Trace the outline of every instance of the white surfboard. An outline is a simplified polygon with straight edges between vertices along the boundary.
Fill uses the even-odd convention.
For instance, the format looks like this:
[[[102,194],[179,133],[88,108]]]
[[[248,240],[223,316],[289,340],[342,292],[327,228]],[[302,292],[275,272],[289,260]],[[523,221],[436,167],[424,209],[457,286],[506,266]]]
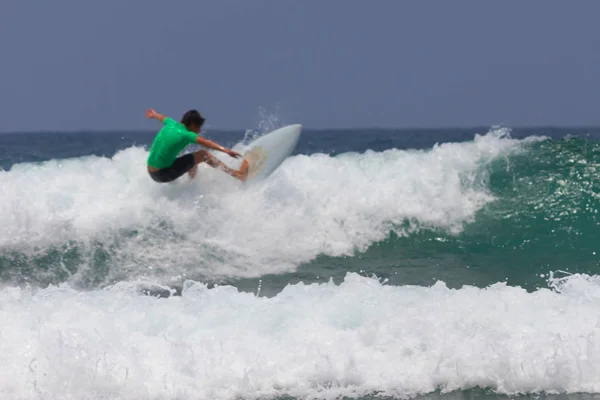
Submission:
[[[283,162],[294,150],[299,140],[302,128],[301,124],[296,124],[280,128],[265,135],[250,143],[247,150],[243,156],[249,163],[249,169],[247,183],[261,180],[267,177],[279,167]]]

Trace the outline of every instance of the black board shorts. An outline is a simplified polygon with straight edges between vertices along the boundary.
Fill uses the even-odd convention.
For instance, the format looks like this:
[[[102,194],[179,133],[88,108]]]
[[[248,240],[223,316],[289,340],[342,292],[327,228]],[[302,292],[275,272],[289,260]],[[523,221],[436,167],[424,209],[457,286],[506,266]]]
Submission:
[[[195,161],[193,153],[189,153],[176,159],[171,166],[164,168],[154,172],[149,172],[152,179],[157,182],[162,183],[170,182],[175,180],[187,172],[194,167]]]

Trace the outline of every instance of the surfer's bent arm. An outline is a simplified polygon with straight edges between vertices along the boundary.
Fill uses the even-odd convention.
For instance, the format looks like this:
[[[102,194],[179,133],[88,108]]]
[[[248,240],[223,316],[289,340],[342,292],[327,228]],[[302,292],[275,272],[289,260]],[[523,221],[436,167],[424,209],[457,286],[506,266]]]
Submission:
[[[147,110],[146,113],[147,118],[151,119],[152,118],[156,119],[162,123],[164,123],[164,121],[167,117],[165,115],[158,113],[153,109],[151,109],[151,108]]]

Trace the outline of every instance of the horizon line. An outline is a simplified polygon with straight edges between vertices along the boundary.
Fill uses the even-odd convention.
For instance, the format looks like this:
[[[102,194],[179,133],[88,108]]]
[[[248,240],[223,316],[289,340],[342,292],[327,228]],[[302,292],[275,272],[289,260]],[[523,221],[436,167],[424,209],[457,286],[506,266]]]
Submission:
[[[600,123],[597,125],[590,125],[586,124],[578,125],[557,124],[539,125],[518,125],[512,126],[500,124],[492,125],[468,125],[460,126],[456,125],[442,126],[375,126],[353,127],[341,127],[337,128],[329,127],[322,128],[308,127],[302,126],[302,131],[346,131],[369,130],[415,130],[419,131],[428,130],[455,130],[464,129],[468,130],[477,129],[485,129],[489,130],[503,128],[514,130],[529,129],[563,129],[576,128],[580,129],[593,128],[600,128]],[[159,129],[154,130],[144,129],[124,129],[116,128],[114,129],[82,129],[60,130],[30,130],[0,131],[0,135],[9,134],[42,134],[65,133],[71,134],[78,133],[105,133],[109,134],[116,133],[149,133],[153,132],[158,133]],[[252,129],[248,128],[210,128],[203,131],[206,132],[214,131],[223,132],[244,132]],[[289,125],[287,124],[280,127]]]

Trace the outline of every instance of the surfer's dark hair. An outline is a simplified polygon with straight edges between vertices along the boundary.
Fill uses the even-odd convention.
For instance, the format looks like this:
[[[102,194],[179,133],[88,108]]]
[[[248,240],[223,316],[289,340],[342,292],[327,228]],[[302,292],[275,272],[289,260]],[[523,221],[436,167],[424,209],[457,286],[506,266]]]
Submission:
[[[190,127],[191,125],[195,125],[201,128],[205,121],[205,120],[200,114],[197,110],[193,109],[186,112],[182,118],[181,123],[187,127]]]

